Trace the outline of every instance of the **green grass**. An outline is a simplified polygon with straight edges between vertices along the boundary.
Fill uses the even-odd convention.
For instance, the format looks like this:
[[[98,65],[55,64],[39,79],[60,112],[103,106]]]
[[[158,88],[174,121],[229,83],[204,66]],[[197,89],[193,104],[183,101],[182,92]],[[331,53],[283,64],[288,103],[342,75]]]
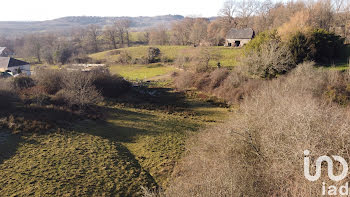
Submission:
[[[175,67],[171,66],[165,66],[161,64],[153,64],[149,65],[114,65],[110,66],[110,72],[114,74],[118,74],[129,80],[143,80],[162,75],[164,75],[171,72],[176,70]]]
[[[201,128],[223,121],[228,114],[228,110],[197,99],[189,98],[182,100],[176,97],[177,93],[164,88],[159,100],[166,102],[164,106],[172,105],[178,101],[181,105],[180,109],[174,111],[158,108],[145,108],[138,105],[120,104],[110,101],[105,107],[104,112],[108,118],[104,120],[93,121],[88,119],[77,122],[70,128],[63,132],[52,132],[40,135],[27,135],[20,137],[12,136],[7,144],[17,148],[11,151],[4,146],[0,146],[0,196],[132,196],[141,196],[141,186],[154,188],[158,185],[166,187],[174,167],[184,151],[186,138]],[[133,97],[129,99],[138,99]]]
[[[79,133],[71,131],[66,133],[55,133],[47,135],[23,137],[23,141],[19,146],[15,155],[0,165],[0,196],[28,196],[32,195],[37,196],[107,196],[114,195],[123,196],[132,194],[136,194],[140,191],[139,186],[154,186],[155,183],[150,175],[142,169],[135,159],[131,158],[123,146],[108,139],[84,133]]]
[[[329,67],[329,70],[333,70],[344,71],[349,69],[349,66],[336,66],[334,67]]]
[[[221,66],[226,67],[232,67],[237,65],[238,63],[239,58],[242,54],[242,49],[233,48],[227,47],[211,47],[212,53],[215,53],[219,55],[219,60],[212,60],[208,63],[213,67],[217,66],[217,63],[220,62]]]
[[[128,52],[130,56],[135,59],[138,58],[146,57],[148,52],[148,48],[151,47],[156,47],[160,49],[162,54],[167,57],[173,60],[174,60],[179,52],[183,49],[190,48],[189,46],[139,46],[135,47],[132,47],[120,49],[106,51],[93,54],[89,55],[92,59],[99,60],[104,60],[108,62],[112,62],[117,60],[119,55],[118,55],[114,52],[124,50]]]
[[[211,53],[219,56],[219,59],[215,60],[211,60],[209,64],[212,66],[217,66],[217,63],[220,62],[222,66],[229,67],[236,66],[238,62],[238,58],[242,55],[242,49],[231,48],[227,47],[207,47]],[[118,59],[119,55],[117,55],[116,51],[124,50],[128,52],[131,57],[135,59],[137,58],[139,59],[147,56],[149,46],[140,46],[136,47],[132,47],[121,49],[111,50],[93,54],[89,56],[93,59],[109,62],[114,62]],[[195,49],[194,47],[188,46],[151,46],[156,47],[160,49],[161,53],[171,61],[175,61],[177,56],[182,51],[186,49]]]

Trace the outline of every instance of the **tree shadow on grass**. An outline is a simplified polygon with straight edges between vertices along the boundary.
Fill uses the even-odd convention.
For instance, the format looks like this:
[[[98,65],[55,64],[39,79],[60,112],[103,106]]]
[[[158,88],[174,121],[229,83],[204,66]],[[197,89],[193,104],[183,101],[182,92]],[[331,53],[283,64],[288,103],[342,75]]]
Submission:
[[[0,129],[0,164],[1,164],[6,160],[10,158],[15,154],[20,143],[23,141],[20,135],[16,134],[11,134],[8,130],[4,130]]]
[[[74,128],[75,131],[92,135],[105,138],[112,142],[116,147],[116,149],[119,153],[122,159],[128,162],[128,164],[124,170],[127,171],[133,169],[137,169],[139,175],[142,171],[142,173],[147,182],[147,185],[143,185],[144,187],[156,189],[160,186],[158,184],[152,175],[140,165],[139,160],[135,156],[127,147],[122,144],[124,142],[132,142],[134,137],[148,131],[140,129],[120,126],[110,123],[106,121],[99,121],[83,120],[76,126]],[[140,115],[139,113],[133,112],[135,116],[135,114]]]

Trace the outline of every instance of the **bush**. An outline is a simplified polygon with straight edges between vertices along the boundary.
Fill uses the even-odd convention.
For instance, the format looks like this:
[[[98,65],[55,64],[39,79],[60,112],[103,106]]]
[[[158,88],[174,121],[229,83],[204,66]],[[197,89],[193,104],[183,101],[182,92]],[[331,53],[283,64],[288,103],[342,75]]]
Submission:
[[[60,90],[62,89],[63,81],[63,77],[66,73],[66,72],[61,70],[47,69],[37,69],[35,72],[34,78],[37,83],[37,85],[43,87],[45,91],[49,94],[55,94]]]
[[[30,88],[22,90],[21,92],[21,96],[27,105],[28,104],[34,103],[40,105],[49,104],[50,102],[50,97],[42,86],[35,86]]]
[[[159,48],[151,47],[149,47],[148,50],[148,63],[155,63],[160,61],[160,57],[161,53]]]
[[[245,51],[246,53],[250,53],[253,51],[260,51],[263,44],[270,43],[271,41],[280,42],[281,40],[278,34],[277,30],[269,30],[260,33],[253,39],[248,43],[245,46]]]
[[[83,109],[99,102],[103,100],[100,93],[93,84],[94,80],[93,81],[94,77],[92,72],[91,72],[72,71],[74,72],[67,72],[66,74],[63,78],[63,88],[60,93],[61,97],[71,106],[76,106],[80,108],[81,109]]]
[[[30,77],[22,75],[23,76],[18,76],[14,78],[13,79],[13,87],[17,90],[21,90],[33,87],[35,84],[34,80]]]
[[[321,29],[315,29],[315,30],[305,33],[298,32],[292,37],[288,43],[290,49],[293,55],[294,59],[298,64],[304,61],[315,61],[319,63],[331,63],[337,59],[342,58],[343,54],[342,52],[345,48],[344,39],[339,36]]]
[[[295,63],[292,55],[288,47],[283,44],[275,41],[272,41],[262,44],[259,51],[250,51],[242,61],[243,66],[247,66],[250,73],[251,74],[264,78],[271,78],[275,77],[280,74],[284,74],[294,68],[296,64]]]
[[[223,68],[222,69],[218,69],[214,70],[212,73],[211,72],[209,77],[210,79],[210,88],[213,89],[214,89],[220,86],[223,82],[228,76],[229,75],[229,71],[227,69]]]
[[[307,56],[307,60],[310,60],[322,63],[330,63],[336,59],[341,57],[338,55],[341,54],[341,51],[344,50],[344,39],[334,33],[327,32],[326,30],[321,29],[317,29],[313,31],[307,36],[307,44],[309,47],[309,52]]]
[[[125,50],[122,50],[122,52],[121,50],[117,60],[117,63],[124,64],[130,64],[132,60],[132,58],[129,53]]]
[[[234,70],[229,74],[226,78],[214,92],[214,94],[221,98],[225,100],[230,104],[237,104],[244,100],[243,99],[247,97],[253,92],[260,86],[262,82],[258,79],[252,79],[248,77],[240,71]]]
[[[181,50],[178,54],[176,58],[175,63],[178,67],[185,68],[197,73],[204,72],[208,71],[210,67],[209,68],[209,63],[212,59],[216,58],[217,55],[212,53],[211,52],[208,48],[204,47],[196,47],[198,48],[193,48]]]
[[[255,79],[248,78],[242,71],[237,68],[231,72],[226,69],[217,69],[211,72],[200,72],[202,73],[190,72],[188,71],[174,74],[175,80],[175,87],[179,90],[185,90],[189,88],[195,88],[199,90],[204,91],[208,94],[214,95],[224,100],[230,104],[238,103],[245,97],[249,95],[258,88],[261,83],[259,80]]]
[[[194,74],[190,72],[182,72],[177,74],[173,76],[175,76],[174,84],[177,89],[182,91],[188,88],[194,87],[193,86]]]
[[[289,40],[288,45],[291,52],[294,60],[297,64],[301,63],[306,60],[306,58],[310,52],[310,50],[307,43],[307,38],[303,33],[299,32],[298,32]]]
[[[100,91],[103,96],[107,97],[116,98],[123,94],[131,89],[131,84],[122,77],[117,75],[111,75],[108,69],[96,69],[92,71],[93,76],[93,80],[92,84],[95,86],[98,91]]]

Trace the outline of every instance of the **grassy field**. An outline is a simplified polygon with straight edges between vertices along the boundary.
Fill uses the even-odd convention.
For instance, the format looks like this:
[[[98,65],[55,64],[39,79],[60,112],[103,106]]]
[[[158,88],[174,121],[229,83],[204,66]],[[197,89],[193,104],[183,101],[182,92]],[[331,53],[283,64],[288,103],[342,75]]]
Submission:
[[[85,119],[73,122],[64,129],[56,129],[38,134],[14,135],[0,129],[0,196],[141,196],[141,186],[149,188],[167,187],[175,165],[185,151],[185,143],[188,138],[201,128],[213,125],[224,121],[229,114],[229,109],[213,103],[211,98],[197,97],[196,92],[180,93],[168,87],[170,78],[154,79],[160,76],[166,76],[177,69],[171,63],[163,64],[156,63],[147,65],[123,65],[113,64],[109,67],[112,73],[117,73],[130,80],[153,80],[149,86],[133,90],[131,94],[116,100],[108,100],[100,106],[105,118],[100,120],[93,120]],[[230,58],[239,54],[239,50],[217,47],[212,47],[213,53],[220,53],[222,58],[222,65],[235,65],[236,59]],[[190,47],[182,46],[158,46],[163,54],[173,61],[180,51]],[[132,47],[127,49],[135,59],[147,54],[148,47]],[[113,61],[116,56],[110,51],[90,55],[94,59]],[[216,65],[216,61],[210,64]]]
[[[231,67],[237,65],[238,59],[242,53],[241,49],[230,48],[226,47],[206,47],[210,52],[210,53],[219,57],[219,60],[213,60],[209,61],[211,66],[216,66],[218,61],[220,62],[222,66]],[[132,58],[141,58],[147,56],[148,48],[151,46],[139,46],[137,47],[132,47],[121,49],[106,51],[90,55],[91,59],[98,60],[109,62],[115,62],[119,56],[116,51],[126,50]],[[188,46],[152,46],[159,48],[163,56],[164,56],[171,61],[175,61],[177,56],[184,50],[191,49],[195,49],[194,47]]]
[[[114,74],[118,74],[129,80],[143,80],[162,75],[164,75],[171,72],[176,70],[176,68],[172,66],[159,64],[151,64],[149,65],[114,65],[110,66],[110,72]]]
[[[174,167],[184,151],[186,139],[199,129],[222,121],[228,116],[229,110],[197,98],[191,94],[183,95],[168,88],[156,87],[163,82],[154,82],[150,88],[136,91],[134,96],[128,96],[117,102],[108,100],[101,108],[106,116],[105,120],[82,120],[75,122],[69,127],[64,130],[47,132],[46,134],[27,134],[22,136],[14,135],[5,136],[6,140],[0,140],[0,196],[136,196],[141,195],[141,186],[152,188],[159,186],[166,187]],[[143,91],[156,92],[155,96],[150,96]]]

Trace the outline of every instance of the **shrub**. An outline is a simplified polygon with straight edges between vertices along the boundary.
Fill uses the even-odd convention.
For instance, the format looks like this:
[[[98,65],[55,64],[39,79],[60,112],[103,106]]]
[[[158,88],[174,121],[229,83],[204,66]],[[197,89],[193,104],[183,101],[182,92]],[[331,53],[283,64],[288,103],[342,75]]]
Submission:
[[[94,77],[92,72],[91,72],[72,71],[74,72],[67,72],[65,76],[63,78],[63,90],[59,93],[70,106],[76,106],[80,108],[81,109],[83,109],[99,102],[103,100],[100,93],[95,87],[93,84],[94,80],[93,82]]]
[[[13,87],[17,90],[21,90],[29,88],[34,86],[35,85],[34,80],[30,77],[22,75],[20,76],[16,76],[18,77],[13,78]]]
[[[294,60],[297,64],[301,63],[306,60],[306,58],[310,52],[310,50],[307,43],[307,38],[303,33],[299,32],[297,32],[294,36],[293,35],[289,41],[288,40],[288,45],[291,52]]]
[[[236,104],[240,103],[243,99],[247,97],[253,92],[260,86],[262,82],[260,80],[256,79],[252,79],[248,77],[242,72],[238,70],[233,70],[226,78],[214,92],[215,95],[225,100],[230,104]]]
[[[307,46],[309,46],[309,52],[307,55],[307,60],[316,61],[316,62],[325,63],[330,63],[335,60],[335,59],[340,57],[339,55],[344,48],[344,39],[334,33],[327,32],[326,30],[320,29],[316,29],[307,35]]]
[[[210,73],[208,72],[195,72],[195,77],[193,83],[193,87],[197,88],[198,90],[207,91],[208,91],[209,94],[210,88],[210,82],[211,84],[210,77]]]
[[[260,33],[253,39],[248,43],[245,46],[245,51],[246,53],[250,53],[253,51],[260,51],[261,48],[263,44],[269,43],[272,41],[280,42],[281,40],[278,34],[277,30],[269,30]]]
[[[122,77],[117,75],[111,75],[108,69],[96,69],[92,71],[93,76],[93,80],[92,84],[95,86],[98,91],[100,91],[103,96],[107,97],[116,98],[123,94],[131,89],[131,84]]]
[[[212,73],[211,72],[209,77],[210,79],[210,88],[213,89],[214,89],[220,86],[223,82],[228,76],[229,75],[229,71],[227,69],[223,68],[222,69],[218,69],[214,70]]]
[[[50,100],[50,97],[42,86],[35,86],[21,91],[21,96],[22,98],[27,104],[32,103],[39,104],[37,105],[49,104]]]
[[[339,58],[343,58],[344,43],[344,39],[339,36],[321,29],[316,29],[305,33],[299,32],[292,36],[288,43],[289,47],[294,58],[295,62],[300,63],[304,61],[315,61],[319,63],[330,63],[335,60]]]
[[[132,60],[132,58],[129,53],[125,50],[122,50],[122,52],[121,50],[117,60],[117,63],[124,64],[130,64]]]
[[[182,91],[188,88],[193,87],[194,74],[190,72],[180,72],[182,73],[177,73],[175,76],[174,84],[177,89]]]
[[[34,78],[37,83],[38,86],[42,86],[47,93],[50,94],[55,94],[60,90],[62,89],[63,81],[63,77],[66,73],[66,72],[61,70],[47,69],[37,69],[35,72]]]
[[[160,61],[160,57],[161,53],[159,48],[151,47],[149,47],[148,50],[148,63],[155,63]]]
[[[275,77],[279,74],[283,74],[287,72],[295,67],[295,63],[294,62],[293,57],[288,47],[281,43],[274,41],[269,42],[265,43],[261,46],[259,51],[252,51],[248,53],[241,63],[245,66],[247,66],[251,74],[264,78],[271,78]]]

